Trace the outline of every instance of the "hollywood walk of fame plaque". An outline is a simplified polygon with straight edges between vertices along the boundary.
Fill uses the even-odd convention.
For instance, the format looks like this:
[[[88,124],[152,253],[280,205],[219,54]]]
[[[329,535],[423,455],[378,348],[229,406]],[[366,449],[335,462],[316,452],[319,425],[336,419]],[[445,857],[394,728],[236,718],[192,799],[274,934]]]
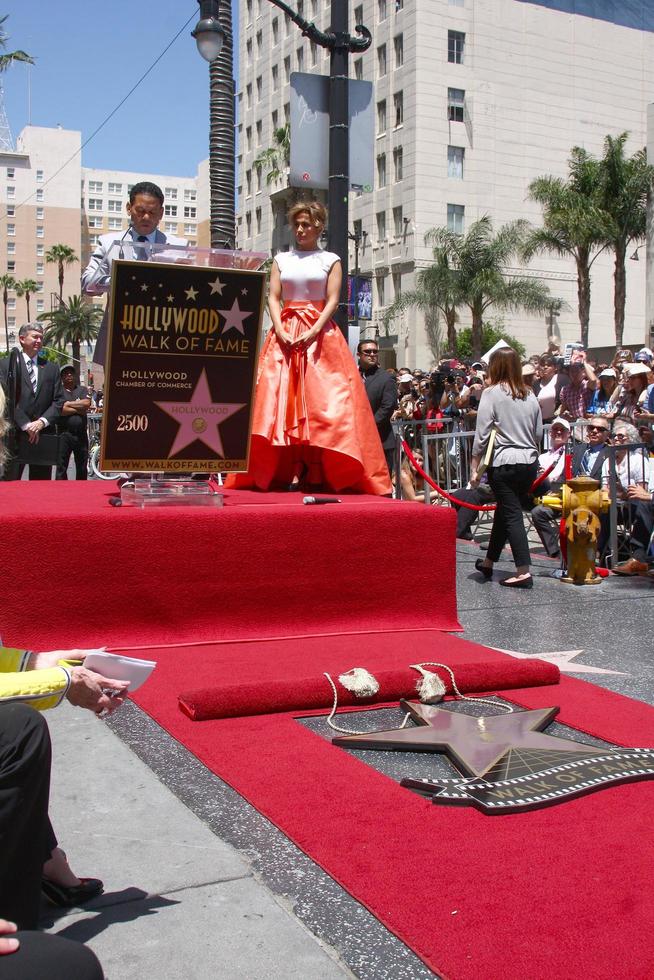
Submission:
[[[187,261],[183,250],[177,261],[137,261],[122,259],[113,261],[101,455],[101,467],[106,470],[152,472],[230,472],[247,470],[251,417],[265,290],[265,274],[251,269],[205,267],[187,264],[199,250],[192,250]]]
[[[475,806],[486,814],[514,813],[556,804],[617,784],[654,778],[654,749],[602,748],[549,735],[542,731],[559,712],[557,707],[512,712],[508,714],[477,717],[450,711],[434,706],[402,701],[399,705],[417,722],[415,726],[358,735],[339,736],[332,739],[333,744],[350,749],[370,749],[445,753],[464,778],[405,778],[400,783],[439,804]]]

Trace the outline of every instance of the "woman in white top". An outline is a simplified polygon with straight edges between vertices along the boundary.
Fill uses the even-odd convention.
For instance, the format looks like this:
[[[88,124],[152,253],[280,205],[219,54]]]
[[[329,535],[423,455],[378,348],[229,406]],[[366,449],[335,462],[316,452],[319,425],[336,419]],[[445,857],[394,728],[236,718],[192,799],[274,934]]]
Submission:
[[[271,269],[268,305],[272,324],[261,353],[253,417],[249,469],[246,475],[229,478],[226,486],[268,489],[317,489],[335,492],[346,490],[380,495],[391,494],[390,478],[377,428],[360,375],[346,342],[332,316],[338,306],[342,279],[340,257],[317,247],[325,224],[327,212],[321,203],[296,203],[287,213],[297,246],[276,256]]]
[[[621,448],[615,454],[616,492],[617,499],[623,501],[628,499],[628,486],[634,486],[647,489],[650,483],[650,461],[646,452],[642,447],[630,448],[630,446],[641,442],[637,428],[626,421],[619,420],[614,423],[612,438],[613,443]],[[604,460],[601,473],[601,482],[603,487],[610,490],[610,457]]]
[[[488,448],[491,432],[495,433],[488,473],[488,482],[495,495],[497,503],[486,559],[476,561],[476,567],[486,579],[492,578],[494,562],[498,561],[508,538],[516,568],[516,574],[500,582],[503,586],[527,589],[532,588],[533,580],[530,571],[530,553],[523,520],[523,509],[529,505],[528,494],[537,474],[538,447],[542,436],[542,419],[540,407],[534,393],[523,381],[519,356],[512,348],[507,347],[494,352],[489,367],[489,387],[484,390],[479,405],[475,438],[473,446],[470,484],[475,487],[479,482],[478,467]]]

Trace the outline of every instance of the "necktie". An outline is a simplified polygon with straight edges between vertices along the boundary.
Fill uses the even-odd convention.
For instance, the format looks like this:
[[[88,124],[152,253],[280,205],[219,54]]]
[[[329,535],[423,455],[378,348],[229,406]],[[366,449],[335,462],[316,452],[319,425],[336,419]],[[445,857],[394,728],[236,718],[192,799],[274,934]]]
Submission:
[[[142,261],[147,261],[148,257],[147,252],[143,247],[134,247],[134,255],[137,260]],[[137,243],[144,243],[148,241],[147,237],[143,235],[139,235],[136,239]]]
[[[36,372],[34,366],[33,361],[31,358],[26,361],[29,376],[32,387],[34,393],[36,393],[37,383],[37,379]]]

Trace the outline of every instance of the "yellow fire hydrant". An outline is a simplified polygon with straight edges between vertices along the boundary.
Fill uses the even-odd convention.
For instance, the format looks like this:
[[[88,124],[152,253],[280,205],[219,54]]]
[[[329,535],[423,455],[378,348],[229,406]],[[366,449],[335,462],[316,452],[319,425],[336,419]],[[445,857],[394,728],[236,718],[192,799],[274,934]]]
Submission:
[[[595,559],[600,528],[599,515],[609,512],[610,499],[606,490],[600,489],[599,481],[583,476],[569,480],[562,488],[562,497],[547,495],[542,498],[542,504],[561,511],[566,523],[567,561],[567,575],[560,580],[568,584],[587,585],[601,583],[601,578],[596,574]]]

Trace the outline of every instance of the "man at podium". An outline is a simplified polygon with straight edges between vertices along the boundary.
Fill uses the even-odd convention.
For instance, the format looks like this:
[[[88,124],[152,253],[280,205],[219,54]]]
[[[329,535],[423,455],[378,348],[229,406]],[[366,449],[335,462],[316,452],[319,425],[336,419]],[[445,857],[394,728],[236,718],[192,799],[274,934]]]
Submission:
[[[124,243],[124,258],[139,259],[138,243],[187,245],[187,240],[161,232],[158,226],[164,214],[164,194],[157,185],[148,181],[141,181],[132,186],[126,208],[129,218],[128,227],[121,237],[114,232],[100,236],[98,243],[82,276],[82,291],[87,295],[101,295],[110,289],[112,256],[116,254],[112,247],[117,243]],[[104,365],[107,340],[107,310],[105,310],[93,357],[95,363]]]

